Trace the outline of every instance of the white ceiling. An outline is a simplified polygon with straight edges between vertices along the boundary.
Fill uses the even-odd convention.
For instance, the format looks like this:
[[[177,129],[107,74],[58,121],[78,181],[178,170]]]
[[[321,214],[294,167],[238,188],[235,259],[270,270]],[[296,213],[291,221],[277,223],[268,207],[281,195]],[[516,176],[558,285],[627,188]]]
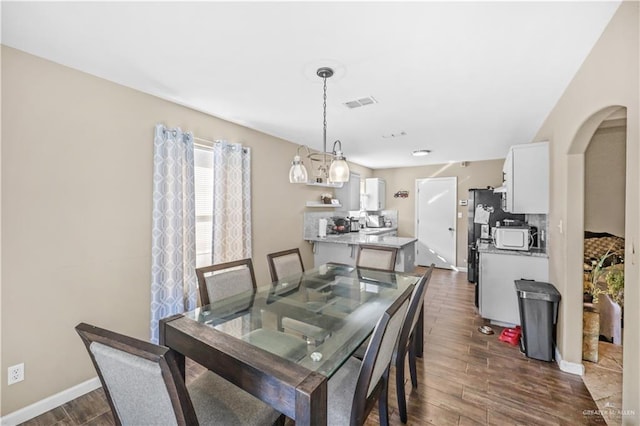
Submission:
[[[510,145],[530,142],[619,6],[619,1],[529,2],[193,2],[106,2],[2,2],[2,43],[30,53],[290,141],[322,150],[322,80],[314,74],[319,66],[332,66],[336,74],[328,80],[328,148],[340,138],[348,160],[373,168],[399,167],[448,162],[503,158]],[[349,110],[343,102],[372,95],[379,103]],[[411,157],[411,150],[432,149],[429,157]],[[173,125],[172,117],[158,117],[158,121]],[[403,131],[405,136],[383,138]],[[196,135],[213,139],[218,135]]]

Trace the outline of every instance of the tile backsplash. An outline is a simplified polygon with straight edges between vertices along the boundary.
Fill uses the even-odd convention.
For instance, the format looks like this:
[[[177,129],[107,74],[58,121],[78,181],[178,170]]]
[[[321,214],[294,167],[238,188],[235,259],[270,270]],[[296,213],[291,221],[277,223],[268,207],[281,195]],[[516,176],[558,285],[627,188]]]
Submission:
[[[304,212],[304,216],[303,231],[304,239],[314,238],[318,236],[319,219],[326,218],[330,218],[338,216],[343,217],[354,217],[359,218],[361,214],[364,216],[365,212],[355,211],[342,211],[338,210],[334,211]],[[398,221],[398,210],[383,210],[379,212],[368,212],[372,214],[379,214],[386,217],[386,219],[391,220],[392,227],[397,227]]]
[[[528,224],[537,228],[538,232],[538,243],[540,248],[546,251],[547,243],[548,230],[548,226],[547,215],[543,214],[525,214],[525,219]]]

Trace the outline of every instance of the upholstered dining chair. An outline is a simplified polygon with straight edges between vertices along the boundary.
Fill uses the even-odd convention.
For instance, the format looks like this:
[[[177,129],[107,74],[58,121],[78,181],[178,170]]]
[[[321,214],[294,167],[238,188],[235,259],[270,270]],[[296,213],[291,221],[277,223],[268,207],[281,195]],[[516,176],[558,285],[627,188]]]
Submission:
[[[403,423],[407,422],[406,396],[404,391],[405,369],[404,359],[409,353],[409,368],[412,385],[415,389],[418,385],[417,380],[417,352],[416,348],[418,336],[416,335],[417,325],[420,318],[421,309],[424,303],[425,293],[435,265],[432,263],[418,283],[414,287],[410,301],[397,344],[393,355],[392,362],[396,369],[396,378],[397,398],[400,418]],[[359,359],[363,359],[368,345],[368,340],[356,350],[353,356]]]
[[[293,277],[300,275],[304,272],[304,267],[299,249],[294,248],[268,254],[267,258],[272,281],[275,282],[287,277]],[[317,345],[322,343],[329,333],[328,331],[316,326],[294,319],[284,316],[281,320],[282,329],[288,332],[292,332],[300,336],[307,341],[315,341]]]
[[[358,251],[356,266],[360,267],[390,271],[394,271],[397,254],[397,248],[384,246],[361,244]]]
[[[212,265],[195,269],[198,280],[201,304],[203,306],[225,298],[234,296],[241,293],[251,291],[255,294],[257,288],[252,259],[243,259],[235,261]],[[275,325],[270,328],[265,324],[269,321],[264,320],[263,327],[252,330],[246,334],[243,339],[270,352],[289,358],[296,359],[306,354],[306,341],[287,334],[277,330]],[[241,314],[243,309],[247,309],[253,304],[253,299],[247,299],[246,306],[239,305],[235,307]]]
[[[277,281],[285,277],[296,275],[304,272],[304,267],[299,249],[297,248],[271,253],[267,255],[268,262],[272,281]]]
[[[419,336],[416,335],[417,326],[421,316],[421,311],[424,304],[424,299],[427,287],[436,264],[431,264],[419,282],[414,288],[406,315],[398,341],[394,358],[396,377],[397,399],[400,419],[403,423],[407,423],[407,415],[406,398],[404,387],[405,358],[409,353],[409,363],[410,375],[413,388],[418,387],[417,378],[417,340]]]
[[[116,425],[239,425],[253,425],[284,424],[284,416],[261,401],[212,372],[205,372],[186,386],[173,351],[167,348],[87,324],[82,322],[75,328],[85,345],[99,377],[115,421]]]
[[[256,290],[256,282],[252,260],[250,259],[244,259],[235,261],[212,265],[195,269],[198,281],[201,305],[207,305],[216,300],[220,300],[247,291]]]
[[[327,422],[328,426],[361,425],[378,400],[380,424],[388,426],[388,399],[387,395],[389,371],[392,358],[409,303],[409,296],[413,290],[407,289],[385,312],[379,320],[374,330],[363,360],[351,357],[340,367],[328,381],[327,404]]]

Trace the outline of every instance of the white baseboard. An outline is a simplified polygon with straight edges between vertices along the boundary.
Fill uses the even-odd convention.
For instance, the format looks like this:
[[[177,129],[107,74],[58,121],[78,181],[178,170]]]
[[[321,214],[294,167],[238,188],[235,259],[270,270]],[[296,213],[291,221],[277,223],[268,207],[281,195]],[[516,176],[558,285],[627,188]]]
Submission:
[[[560,352],[556,345],[555,350],[555,358],[560,370],[576,375],[583,376],[585,369],[583,363],[576,363],[570,362],[563,360]]]
[[[0,426],[14,426],[36,417],[42,414],[68,402],[100,387],[101,383],[97,376],[84,382],[41,400],[34,403],[0,418]]]
[[[456,266],[455,270],[458,272],[466,272],[464,273],[468,272],[468,268],[466,267]]]

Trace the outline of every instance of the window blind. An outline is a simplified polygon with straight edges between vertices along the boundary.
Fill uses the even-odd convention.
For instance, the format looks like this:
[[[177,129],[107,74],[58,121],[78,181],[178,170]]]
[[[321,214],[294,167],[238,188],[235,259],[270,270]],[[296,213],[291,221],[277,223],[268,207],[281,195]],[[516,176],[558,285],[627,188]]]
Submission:
[[[210,149],[196,146],[194,152],[194,164],[195,168],[194,173],[196,221],[196,267],[206,266],[212,264],[212,241],[213,201],[213,157]]]

